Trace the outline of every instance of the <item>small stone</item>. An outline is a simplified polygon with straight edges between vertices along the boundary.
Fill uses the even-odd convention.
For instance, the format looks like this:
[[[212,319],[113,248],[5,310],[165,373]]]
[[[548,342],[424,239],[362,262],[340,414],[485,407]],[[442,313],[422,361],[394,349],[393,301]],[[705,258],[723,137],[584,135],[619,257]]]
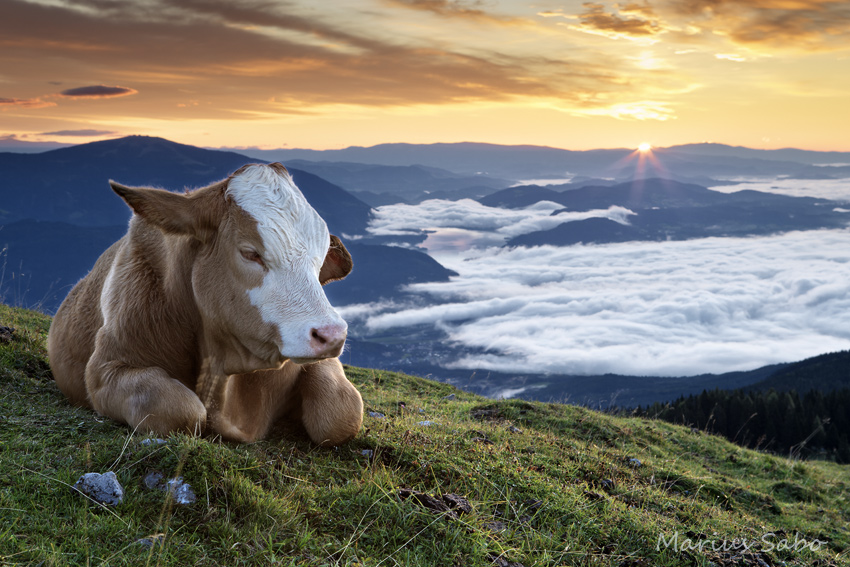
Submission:
[[[385,418],[385,414],[378,412],[374,411],[370,411],[366,414],[370,417],[374,418],[381,419]]]
[[[522,432],[522,430],[512,425],[507,429],[512,433],[519,434],[523,433]]]
[[[190,485],[183,481],[182,477],[177,477],[166,482],[166,488],[172,495],[176,503],[183,505],[187,505],[196,502],[196,496]]]
[[[443,502],[452,510],[458,514],[471,513],[472,511],[472,506],[466,498],[457,494],[448,493],[441,496]]]
[[[507,530],[507,526],[504,522],[498,521],[494,521],[490,522],[483,523],[485,528],[492,532],[498,533],[503,532]]]
[[[100,503],[114,506],[120,504],[123,500],[123,490],[114,472],[110,471],[104,474],[96,473],[86,473],[80,477],[74,486],[75,489]]]
[[[425,421],[418,422],[417,425],[427,427],[435,425],[438,425],[438,422],[433,421],[429,420],[425,420]]]
[[[487,555],[487,559],[492,562],[493,567],[525,567],[522,563],[510,561],[502,556],[491,553]]]
[[[453,393],[441,398],[444,400],[450,401],[454,401],[456,399],[456,395]]]
[[[152,438],[146,438],[139,443],[143,446],[157,446],[167,444],[167,440],[162,439],[158,438],[150,439]]]
[[[182,477],[177,477],[163,482],[164,475],[157,471],[152,471],[145,476],[143,482],[148,489],[166,491],[170,493],[177,504],[186,505],[196,502],[196,496],[193,490],[189,484],[184,482]]]
[[[157,471],[152,471],[145,476],[143,480],[144,485],[149,489],[161,489],[164,485],[163,481],[164,475]]]
[[[447,516],[455,519],[458,517],[457,512],[453,511],[446,502],[442,500],[422,492],[404,488],[399,491],[400,498],[404,500],[410,498],[422,506],[436,513],[443,513]]]
[[[0,326],[0,343],[8,343],[12,341],[14,332],[15,332],[15,328],[3,326]]]
[[[365,457],[367,460],[371,460],[373,458],[374,454],[373,450],[369,449],[365,449],[361,451],[361,455]]]
[[[639,468],[643,465],[642,464],[640,460],[635,458],[631,458],[628,462],[629,466],[633,467],[634,468]]]
[[[143,546],[141,547],[149,548],[153,547],[157,543],[161,544],[164,540],[164,534],[155,534],[150,536],[136,540],[136,544]]]

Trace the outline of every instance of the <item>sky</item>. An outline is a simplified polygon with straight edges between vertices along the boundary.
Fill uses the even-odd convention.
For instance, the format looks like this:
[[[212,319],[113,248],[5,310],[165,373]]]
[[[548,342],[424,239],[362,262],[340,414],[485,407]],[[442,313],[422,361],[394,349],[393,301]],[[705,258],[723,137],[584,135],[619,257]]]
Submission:
[[[0,4],[0,139],[78,143],[133,134],[150,135],[204,147],[329,149],[393,142],[424,143],[465,141],[543,145],[571,149],[656,146],[708,141],[766,149],[787,147],[850,152],[850,113],[845,105],[850,94],[850,3],[843,0],[654,0],[613,2],[481,0],[239,0],[3,0]]]
[[[426,243],[432,256],[459,275],[447,281],[412,285],[411,290],[428,295],[436,305],[384,303],[340,307],[343,317],[368,333],[384,335],[393,329],[413,325],[432,325],[446,333],[449,339],[473,350],[450,366],[508,372],[588,375],[610,373],[629,375],[680,376],[748,370],[775,363],[793,362],[828,352],[850,349],[850,233],[846,230],[817,230],[747,238],[714,238],[661,242],[631,242],[605,245],[501,247],[507,237],[551,227],[550,213],[559,206],[542,202],[518,211],[492,208],[470,200],[453,202],[432,200],[415,205],[391,205],[378,208],[369,230],[377,234],[393,234],[407,228],[436,230]],[[850,187],[803,180],[781,180],[769,185],[773,193],[850,199]],[[619,207],[580,214],[627,222],[632,212]],[[755,181],[736,188],[762,188],[764,181]]]

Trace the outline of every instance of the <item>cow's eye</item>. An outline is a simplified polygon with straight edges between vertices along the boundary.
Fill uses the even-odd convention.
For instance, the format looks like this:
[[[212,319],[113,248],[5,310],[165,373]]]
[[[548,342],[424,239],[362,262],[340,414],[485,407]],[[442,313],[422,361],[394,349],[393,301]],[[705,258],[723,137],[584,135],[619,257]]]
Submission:
[[[240,251],[242,255],[247,261],[256,263],[261,266],[266,267],[263,259],[257,251],[252,249],[244,249]]]

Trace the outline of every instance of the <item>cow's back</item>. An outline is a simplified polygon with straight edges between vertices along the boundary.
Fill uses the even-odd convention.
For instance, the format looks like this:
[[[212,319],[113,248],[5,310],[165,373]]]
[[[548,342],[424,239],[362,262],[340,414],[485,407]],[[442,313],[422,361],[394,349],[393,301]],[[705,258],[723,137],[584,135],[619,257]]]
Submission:
[[[126,235],[105,251],[97,261],[91,272],[74,287],[63,302],[53,319],[48,336],[48,352],[51,368],[57,385],[73,404],[83,406],[91,406],[87,399],[85,380],[85,368],[94,350],[95,337],[103,322],[100,300],[102,288],[117,254],[127,239]]]

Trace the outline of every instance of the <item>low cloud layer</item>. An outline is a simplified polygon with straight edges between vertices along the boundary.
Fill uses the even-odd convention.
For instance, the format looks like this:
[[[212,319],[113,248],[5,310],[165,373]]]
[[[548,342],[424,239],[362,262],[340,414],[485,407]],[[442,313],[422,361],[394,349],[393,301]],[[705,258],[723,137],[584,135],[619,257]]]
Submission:
[[[424,245],[429,251],[436,252],[441,250],[474,247],[498,246],[515,236],[539,230],[551,229],[565,222],[598,217],[610,219],[623,224],[628,224],[628,216],[635,214],[626,208],[614,206],[607,209],[573,213],[567,212],[552,216],[553,212],[563,209],[562,205],[547,201],[542,201],[523,209],[506,209],[486,206],[474,200],[464,199],[459,201],[429,200],[416,205],[399,204],[380,207],[376,210],[369,231],[376,235],[402,235],[414,230],[424,229],[432,232]]]
[[[430,296],[440,304],[424,307],[392,305],[346,308],[345,317],[363,322],[370,331],[383,333],[396,327],[429,324],[446,331],[452,341],[489,352],[466,356],[454,366],[526,373],[664,375],[690,375],[752,369],[771,363],[795,361],[826,352],[850,348],[850,230],[806,231],[759,238],[718,238],[669,242],[640,242],[610,245],[520,248],[471,248],[463,252],[445,245],[431,250],[435,258],[460,275],[449,282],[414,285],[413,290]],[[520,211],[489,211],[474,202],[427,202],[417,207],[381,207],[375,227],[388,233],[406,227],[469,227],[478,229],[477,240],[462,243],[467,246],[527,231],[531,225],[543,229],[549,221],[547,205]],[[450,209],[440,217],[438,206]]]
[[[822,180],[778,179],[749,180],[733,185],[724,185],[711,188],[720,192],[729,193],[744,190],[753,190],[762,192],[773,193],[797,197],[811,197],[850,202],[850,179]]]

